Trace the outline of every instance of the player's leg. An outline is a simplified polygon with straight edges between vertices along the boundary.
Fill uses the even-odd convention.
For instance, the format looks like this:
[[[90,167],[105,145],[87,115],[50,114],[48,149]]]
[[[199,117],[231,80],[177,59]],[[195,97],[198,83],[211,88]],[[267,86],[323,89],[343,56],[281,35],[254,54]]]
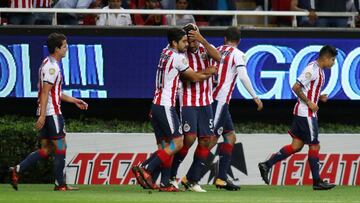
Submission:
[[[37,163],[40,159],[44,159],[48,158],[49,154],[50,154],[52,149],[51,144],[47,138],[48,134],[49,118],[48,120],[48,116],[45,121],[45,123],[43,127],[40,131],[40,140],[41,148],[29,154],[25,159],[15,166],[14,167],[10,167],[11,183],[12,187],[16,190],[18,190],[18,185],[19,175],[17,174],[21,173],[31,166]]]
[[[196,107],[182,107],[181,112],[181,120],[183,128],[184,136],[184,141],[183,146],[179,151],[179,152],[174,155],[174,159],[171,170],[171,178],[174,179],[176,178],[177,172],[180,165],[185,158],[187,154],[189,149],[193,144],[195,141],[197,137],[197,114]]]
[[[318,124],[317,119],[318,118],[314,117],[312,118],[308,118],[309,128],[308,140],[307,144],[309,144],[308,159],[312,175],[313,181],[313,189],[316,190],[325,190],[332,189],[336,185],[325,182],[320,178],[319,167],[319,157],[320,145],[318,139]]]
[[[280,150],[269,159],[266,161],[258,164],[259,169],[262,177],[265,183],[269,185],[269,172],[272,166],[278,162],[283,160],[302,149],[304,145],[304,142],[306,142],[306,135],[308,131],[307,123],[307,119],[308,118],[304,117],[295,116],[290,131],[289,129],[289,133],[292,137],[292,143],[288,145],[283,146]]]

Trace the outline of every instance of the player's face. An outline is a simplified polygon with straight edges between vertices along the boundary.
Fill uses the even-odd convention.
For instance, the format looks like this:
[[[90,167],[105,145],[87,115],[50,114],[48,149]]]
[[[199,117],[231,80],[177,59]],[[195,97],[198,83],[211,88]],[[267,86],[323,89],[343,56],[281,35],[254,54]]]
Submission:
[[[61,57],[61,58],[65,57],[66,53],[68,49],[67,41],[65,40],[64,40],[61,47],[60,48],[59,50],[58,48],[58,52]]]
[[[326,66],[325,67],[330,69],[335,63],[335,61],[336,57],[329,57],[331,56],[325,58],[325,64]]]
[[[185,34],[180,41],[179,39],[179,42],[175,44],[177,44],[177,50],[182,53],[186,52],[187,49],[189,45],[188,42],[187,37]]]
[[[199,47],[199,42],[198,42],[195,40],[188,40],[189,48],[189,50],[193,53],[195,53]]]

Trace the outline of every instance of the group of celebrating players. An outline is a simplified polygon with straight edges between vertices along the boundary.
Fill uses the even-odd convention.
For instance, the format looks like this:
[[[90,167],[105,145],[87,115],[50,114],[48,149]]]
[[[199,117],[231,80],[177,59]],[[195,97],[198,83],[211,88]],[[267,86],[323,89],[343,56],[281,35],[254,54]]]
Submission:
[[[263,104],[256,94],[247,73],[245,55],[237,47],[240,42],[240,30],[235,27],[230,27],[225,30],[224,45],[215,48],[201,35],[197,25],[189,24],[182,28],[170,28],[167,33],[168,45],[162,50],[156,75],[156,83],[155,94],[151,108],[150,118],[154,131],[158,149],[146,160],[132,169],[138,183],[145,189],[157,189],[164,192],[179,192],[177,172],[180,165],[187,155],[190,147],[198,140],[192,163],[186,175],[179,182],[188,190],[196,192],[207,192],[198,183],[201,178],[201,173],[212,148],[217,144],[219,137],[223,136],[223,141],[219,147],[219,170],[214,182],[216,187],[234,191],[241,188],[227,178],[236,137],[233,123],[229,110],[229,102],[238,78],[256,103],[258,111],[262,110]],[[48,36],[47,45],[50,55],[43,62],[39,70],[38,119],[35,126],[40,131],[41,145],[40,149],[31,153],[19,164],[10,168],[11,176],[11,184],[16,191],[18,187],[19,174],[41,159],[54,154],[55,190],[65,191],[78,189],[66,184],[64,177],[66,147],[64,123],[60,107],[60,100],[73,103],[82,110],[86,110],[88,106],[86,102],[64,94],[61,89],[62,79],[59,63],[66,53],[67,49],[66,37],[62,34],[53,33]],[[306,67],[293,87],[293,91],[299,97],[294,109],[294,118],[292,126],[289,132],[293,139],[291,145],[285,146],[268,160],[258,165],[262,179],[269,185],[269,173],[272,165],[301,150],[305,143],[309,145],[309,161],[313,179],[313,189],[318,190],[332,189],[334,185],[322,180],[319,175],[319,148],[317,121],[318,100],[326,102],[327,96],[320,93],[325,80],[323,69],[333,66],[337,52],[334,47],[327,45],[320,50],[318,58]],[[177,97],[180,104],[180,118],[175,108]],[[161,173],[160,186],[155,183]]]

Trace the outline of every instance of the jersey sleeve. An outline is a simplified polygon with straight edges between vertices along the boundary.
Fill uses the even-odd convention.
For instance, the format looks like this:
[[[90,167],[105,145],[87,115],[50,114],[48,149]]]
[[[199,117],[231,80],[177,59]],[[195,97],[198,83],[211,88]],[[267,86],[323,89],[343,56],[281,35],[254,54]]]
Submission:
[[[176,69],[180,72],[186,71],[189,67],[189,63],[187,58],[186,58],[185,54],[179,54],[178,57],[175,58],[174,63],[175,64],[173,64]]]
[[[43,82],[45,82],[53,85],[55,82],[60,72],[59,69],[58,69],[54,67],[49,66],[45,66],[42,70],[42,73],[44,77],[43,78]]]
[[[238,69],[246,66],[246,61],[245,54],[241,53],[243,52],[237,51],[234,53],[234,57],[235,67],[238,71]]]
[[[305,68],[301,74],[297,79],[297,81],[301,86],[305,86],[309,84],[312,81],[316,79],[316,75],[314,71],[312,66],[309,66]]]

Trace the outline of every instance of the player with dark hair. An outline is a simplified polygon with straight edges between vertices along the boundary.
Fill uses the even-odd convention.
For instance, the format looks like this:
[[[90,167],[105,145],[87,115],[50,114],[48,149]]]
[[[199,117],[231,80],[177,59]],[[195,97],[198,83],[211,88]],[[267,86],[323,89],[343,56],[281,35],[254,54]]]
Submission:
[[[167,35],[169,45],[162,50],[156,75],[156,85],[155,94],[151,110],[151,122],[154,129],[158,147],[157,151],[153,153],[151,157],[139,165],[131,168],[139,184],[144,188],[158,189],[152,177],[154,171],[161,167],[161,174],[160,191],[171,192],[180,191],[170,183],[170,172],[173,159],[173,155],[181,149],[183,145],[182,127],[175,109],[176,99],[180,76],[184,79],[194,82],[206,80],[216,73],[216,68],[208,68],[205,70],[196,72],[189,68],[189,63],[185,55],[188,45],[186,32],[182,29],[176,28],[172,28],[168,30]]]
[[[328,98],[326,94],[321,94],[321,90],[324,84],[325,78],[324,69],[329,69],[334,65],[337,52],[336,48],[327,44],[326,46],[322,47],[316,60],[308,64],[308,65],[297,79],[297,81],[292,88],[298,99],[293,111],[294,116],[291,128],[288,132],[292,138],[292,143],[283,147],[280,151],[275,154],[268,160],[258,164],[262,179],[264,180],[266,184],[269,184],[269,173],[272,166],[278,162],[283,160],[295,153],[301,151],[301,150],[305,144],[309,145],[308,158],[313,179],[313,190],[327,190],[336,186],[326,182],[320,178],[319,169],[319,154],[320,146],[318,138],[318,124],[317,111],[319,110],[318,101],[326,102]]]
[[[224,40],[225,40],[224,45],[217,48],[222,57],[220,62],[218,65],[218,73],[216,81],[217,84],[213,92],[213,97],[214,101],[212,105],[214,113],[214,133],[218,139],[221,135],[225,141],[219,145],[219,171],[215,181],[216,188],[223,188],[227,190],[240,190],[239,186],[235,185],[228,179],[227,174],[230,166],[233,148],[236,141],[236,136],[231,116],[229,110],[229,103],[236,82],[238,78],[252,97],[257,106],[258,111],[262,110],[263,106],[261,100],[257,97],[247,73],[245,55],[237,47],[240,42],[240,30],[235,27],[230,27],[225,31]],[[217,138],[212,144],[214,146],[217,142]]]
[[[65,129],[65,125],[61,110],[61,101],[63,101],[75,104],[80,109],[85,110],[88,108],[88,104],[81,100],[74,98],[63,93],[61,88],[62,82],[62,77],[61,70],[58,64],[65,55],[68,49],[66,38],[63,34],[53,33],[48,36],[47,43],[47,47],[50,54],[42,63],[39,70],[38,97],[38,104],[37,113],[38,119],[35,125],[36,129],[40,130],[40,136],[41,148],[28,155],[22,162],[15,166],[10,168],[11,174],[11,184],[15,190],[18,190],[18,182],[19,178],[18,173],[21,173],[31,166],[35,164],[38,160],[48,158],[49,155],[54,153],[55,190],[65,191],[68,190],[75,190],[78,188],[74,188],[67,185],[64,179],[65,157],[66,153]]]
[[[211,139],[215,139],[213,131],[213,111],[211,105],[213,101],[212,96],[212,78],[199,82],[183,81],[179,93],[181,120],[183,126],[184,138],[184,143],[182,149],[175,155],[171,172],[171,183],[176,187],[178,187],[176,180],[177,171],[181,163],[187,155],[189,149],[198,137],[198,144],[196,148],[193,161],[187,175],[182,178],[181,182],[185,187],[187,189],[197,192],[206,192],[198,183],[201,177],[201,166],[207,159],[211,149],[210,146]],[[189,46],[186,53],[190,68],[195,71],[202,71],[210,66],[210,58],[216,61],[220,61],[220,55],[216,48],[207,42],[207,40],[201,35],[197,26],[193,24],[188,24],[182,28],[187,32]]]

